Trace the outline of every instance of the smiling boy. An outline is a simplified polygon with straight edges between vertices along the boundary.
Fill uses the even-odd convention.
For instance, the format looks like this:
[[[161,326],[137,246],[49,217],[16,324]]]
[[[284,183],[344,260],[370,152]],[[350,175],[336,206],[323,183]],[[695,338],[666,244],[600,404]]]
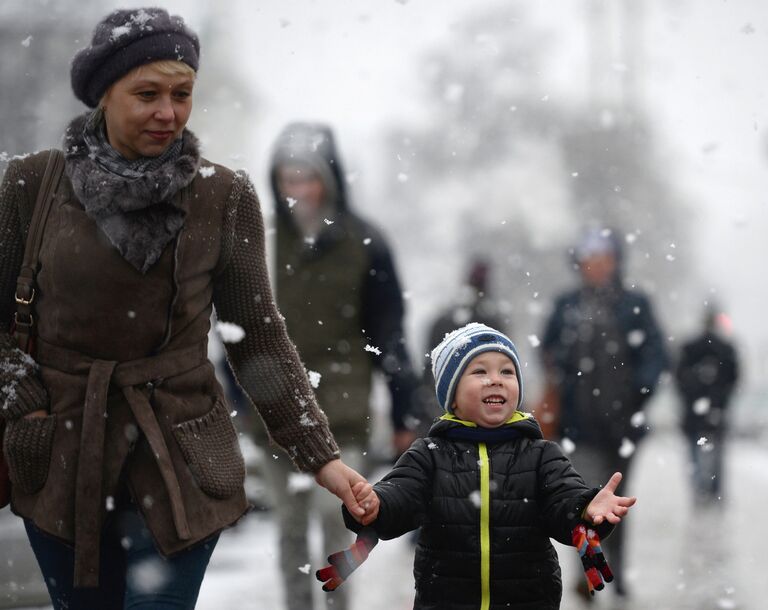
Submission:
[[[358,486],[357,501],[368,505],[370,517],[365,520],[381,539],[391,539],[421,526],[414,564],[416,587],[415,610],[487,610],[516,608],[559,609],[562,587],[558,558],[549,538],[571,545],[573,529],[583,523],[595,527],[600,535],[608,532],[635,503],[635,498],[620,497],[613,494],[622,476],[617,472],[601,490],[589,488],[556,443],[543,440],[538,424],[530,414],[522,412],[523,383],[517,349],[507,336],[489,327],[474,322],[447,335],[432,353],[437,399],[446,412],[431,428],[428,437],[416,441],[385,477],[370,490]],[[346,525],[357,532],[363,527],[345,514]]]

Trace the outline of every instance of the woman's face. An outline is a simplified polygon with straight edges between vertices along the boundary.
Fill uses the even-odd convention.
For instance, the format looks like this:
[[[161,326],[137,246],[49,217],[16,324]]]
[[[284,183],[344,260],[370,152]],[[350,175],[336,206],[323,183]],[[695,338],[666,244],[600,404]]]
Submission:
[[[191,113],[194,78],[187,75],[170,75],[160,72],[150,63],[133,70],[112,85],[103,98],[101,104],[104,110],[108,141],[110,145],[125,157],[132,160],[141,157],[153,157],[161,155],[173,141],[180,137]]]

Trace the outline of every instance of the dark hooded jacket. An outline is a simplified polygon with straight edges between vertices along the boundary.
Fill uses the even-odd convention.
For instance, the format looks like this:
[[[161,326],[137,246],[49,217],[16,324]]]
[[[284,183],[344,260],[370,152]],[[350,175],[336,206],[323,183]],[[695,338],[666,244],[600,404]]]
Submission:
[[[571,545],[571,531],[598,490],[589,489],[556,443],[544,440],[537,422],[527,413],[518,412],[501,428],[485,429],[447,414],[435,422],[427,437],[417,440],[392,469],[374,488],[381,501],[379,516],[372,526],[381,539],[391,539],[421,526],[415,557],[416,610],[476,610],[484,601],[491,610],[514,608],[544,610],[559,608],[562,589],[558,558],[549,538]],[[489,579],[482,576],[481,567],[483,557],[490,561]],[[346,525],[357,532],[361,527],[345,512]],[[597,532],[605,534],[611,527],[600,527]]]
[[[676,380],[685,408],[682,424],[684,432],[692,438],[696,439],[703,434],[724,429],[727,423],[726,410],[738,379],[738,363],[735,349],[732,344],[720,337],[714,332],[708,331],[683,345],[675,373]],[[703,408],[699,409],[696,405],[703,399]]]
[[[645,423],[632,420],[632,416],[641,410],[658,383],[660,375],[669,365],[661,332],[653,314],[650,302],[642,293],[626,289],[617,281],[605,289],[582,288],[565,294],[558,298],[545,330],[542,345],[546,365],[554,370],[560,396],[560,434],[578,442],[597,444],[613,452],[621,445],[623,437],[635,441],[642,436],[646,428]]]
[[[399,281],[390,249],[384,237],[370,224],[359,217],[349,208],[345,176],[331,130],[327,126],[297,123],[288,126],[279,137],[275,147],[271,177],[277,217],[276,264],[276,297],[290,334],[306,367],[321,376],[315,394],[327,415],[335,437],[341,444],[352,442],[365,445],[369,428],[369,400],[372,372],[377,369],[385,375],[392,398],[392,421],[395,429],[404,429],[417,381],[406,349],[403,330],[404,305]],[[292,203],[281,197],[277,182],[278,168],[287,163],[307,165],[322,178],[328,198],[323,226],[314,240],[305,239],[293,216]]]

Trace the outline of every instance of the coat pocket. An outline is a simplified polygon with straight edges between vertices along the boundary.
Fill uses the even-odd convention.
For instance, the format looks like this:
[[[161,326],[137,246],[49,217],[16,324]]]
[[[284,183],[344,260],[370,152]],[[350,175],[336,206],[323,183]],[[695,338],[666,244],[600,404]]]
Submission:
[[[44,486],[48,476],[56,421],[56,415],[50,415],[45,417],[21,418],[8,422],[5,433],[3,449],[7,463],[12,484],[25,494],[35,494]]]
[[[218,499],[229,498],[243,488],[245,476],[244,460],[239,448],[237,434],[227,409],[222,401],[217,401],[211,410],[204,416],[173,425],[173,433],[180,447],[185,460],[202,490],[211,497]]]

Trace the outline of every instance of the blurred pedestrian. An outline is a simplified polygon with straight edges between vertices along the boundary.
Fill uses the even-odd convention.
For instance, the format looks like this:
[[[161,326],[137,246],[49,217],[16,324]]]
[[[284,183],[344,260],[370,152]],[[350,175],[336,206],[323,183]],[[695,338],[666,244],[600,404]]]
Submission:
[[[622,248],[618,235],[608,229],[590,229],[583,235],[573,253],[573,260],[580,277],[580,286],[557,298],[542,339],[542,354],[547,375],[558,391],[557,427],[562,443],[573,448],[571,459],[578,470],[590,484],[605,481],[613,472],[622,471],[628,478],[635,445],[646,430],[643,409],[668,362],[661,333],[652,312],[650,301],[642,292],[625,288],[622,283]],[[623,570],[623,533],[619,530],[606,543],[614,568],[617,594],[627,593]]]
[[[562,590],[558,557],[549,538],[571,546],[575,531],[583,525],[596,529],[599,536],[606,535],[626,514],[637,499],[614,495],[622,474],[612,473],[601,490],[588,486],[556,443],[543,440],[536,420],[528,413],[522,412],[523,376],[516,348],[507,336],[485,325],[472,323],[450,333],[432,352],[435,393],[445,414],[433,424],[428,437],[418,439],[381,481],[356,495],[359,502],[373,505],[373,512],[362,522],[366,528],[344,515],[349,526],[363,536],[331,569],[321,571],[318,577],[336,586],[368,553],[370,531],[385,541],[421,527],[414,563],[416,590],[415,609],[491,609],[512,608],[550,610],[559,609]],[[361,555],[358,543],[368,546]]]
[[[681,423],[690,451],[692,470],[692,487],[698,500],[711,502],[722,499],[723,485],[723,458],[728,419],[726,413],[739,376],[736,350],[725,336],[725,314],[717,313],[713,306],[708,306],[705,311],[703,332],[682,345],[675,373],[678,388],[683,402],[684,412]]]
[[[157,8],[113,11],[96,25],[90,44],[74,56],[70,75],[75,95],[91,109],[72,121],[66,131],[64,151],[45,151],[11,161],[0,190],[0,398],[6,427],[3,451],[11,471],[13,511],[22,517],[55,609],[193,608],[210,557],[222,529],[235,523],[248,509],[243,487],[244,467],[229,411],[207,355],[207,337],[213,305],[220,320],[240,326],[245,337],[226,346],[238,379],[258,408],[276,442],[288,449],[293,461],[360,513],[350,487],[365,480],[339,460],[339,451],[272,297],[265,261],[263,224],[255,192],[246,175],[202,159],[198,140],[186,127],[191,112],[200,52],[198,38],[181,19]]]
[[[434,379],[428,358],[428,354],[434,346],[441,342],[446,335],[459,327],[471,322],[480,323],[507,333],[507,320],[502,316],[497,303],[490,291],[491,263],[483,257],[474,257],[470,262],[457,299],[438,314],[429,328],[425,353],[426,360],[422,375],[422,386],[419,391],[418,410],[419,429],[426,433],[429,429],[434,418],[443,413],[434,395]]]
[[[407,449],[416,436],[406,423],[417,381],[407,352],[403,330],[404,304],[392,254],[384,237],[350,208],[345,175],[331,128],[323,124],[293,123],[285,127],[275,143],[270,177],[276,204],[276,297],[289,332],[314,382],[318,402],[324,409],[345,461],[360,471],[368,470],[367,450],[372,426],[370,399],[373,372],[382,372],[389,388],[394,451],[398,454]],[[338,519],[338,504],[307,488],[292,472],[291,462],[278,452],[264,464],[274,497],[280,537],[280,563],[287,609],[310,610],[313,606],[311,580],[303,566],[312,563],[308,546],[309,515],[319,517],[325,548],[348,545],[349,533]],[[327,601],[335,609],[347,609],[346,592],[340,591]]]

